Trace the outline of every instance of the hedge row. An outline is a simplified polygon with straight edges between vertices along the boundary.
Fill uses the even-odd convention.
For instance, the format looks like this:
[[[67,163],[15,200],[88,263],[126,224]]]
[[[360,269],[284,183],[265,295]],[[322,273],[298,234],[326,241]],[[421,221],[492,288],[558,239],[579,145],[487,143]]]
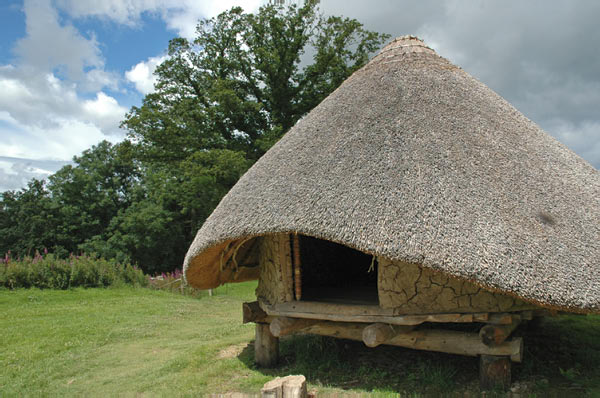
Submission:
[[[67,259],[59,259],[50,254],[44,255],[36,254],[35,256],[17,260],[13,260],[7,255],[4,259],[0,259],[0,287],[12,289],[36,287],[43,289],[66,289],[74,287],[104,287],[123,284],[138,286],[147,286],[148,279],[141,270],[129,264],[120,264],[114,261],[88,256],[72,256]]]

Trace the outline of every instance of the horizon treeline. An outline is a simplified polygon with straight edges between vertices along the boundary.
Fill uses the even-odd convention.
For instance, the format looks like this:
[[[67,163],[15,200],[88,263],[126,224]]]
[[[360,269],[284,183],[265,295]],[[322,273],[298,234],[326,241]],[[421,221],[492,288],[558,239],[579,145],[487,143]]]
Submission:
[[[255,14],[247,14],[240,8],[234,8],[211,19],[200,21],[193,42],[179,37],[170,41],[167,60],[157,67],[155,91],[145,96],[140,107],[131,107],[121,125],[127,132],[127,138],[116,145],[103,141],[73,158],[74,164],[65,166],[46,180],[32,179],[24,189],[2,193],[0,201],[0,254],[11,252],[13,258],[33,255],[46,249],[62,259],[72,253],[93,253],[104,258],[136,264],[146,273],[169,271],[181,266],[185,254],[198,229],[223,197],[247,169],[302,117],[318,104],[356,70],[363,66],[389,36],[366,30],[357,20],[320,14],[315,0],[308,0],[300,7],[264,6]]]

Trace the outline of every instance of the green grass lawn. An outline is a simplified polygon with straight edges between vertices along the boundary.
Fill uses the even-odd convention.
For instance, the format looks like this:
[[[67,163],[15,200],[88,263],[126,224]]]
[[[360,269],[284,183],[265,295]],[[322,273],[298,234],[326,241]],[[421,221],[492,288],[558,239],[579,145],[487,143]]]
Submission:
[[[405,392],[412,396],[435,392],[477,393],[478,360],[473,358],[417,351],[395,347],[378,347],[370,350],[360,343],[313,336],[297,336],[281,340],[281,365],[275,369],[257,369],[253,363],[254,324],[243,325],[241,319],[241,302],[254,300],[254,282],[220,287],[213,297],[196,298],[142,288],[78,289],[65,291],[37,290],[0,291],[0,396],[45,395],[178,395],[236,392],[257,393],[263,384],[274,377],[290,374],[305,374],[310,389],[323,393]],[[563,316],[542,321],[517,330],[525,339],[524,363],[513,366],[513,379],[526,387],[527,396],[545,396],[563,391],[600,397],[600,318],[596,316]]]

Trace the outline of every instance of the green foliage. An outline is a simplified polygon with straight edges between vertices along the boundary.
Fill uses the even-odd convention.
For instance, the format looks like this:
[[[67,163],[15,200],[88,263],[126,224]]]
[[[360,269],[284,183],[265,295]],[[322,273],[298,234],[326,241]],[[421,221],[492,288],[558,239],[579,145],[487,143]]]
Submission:
[[[144,286],[148,284],[147,278],[141,270],[128,264],[123,265],[116,262],[88,256],[73,256],[68,259],[58,259],[53,254],[43,255],[37,254],[33,257],[26,257],[21,260],[12,260],[8,257],[2,260],[0,267],[0,287],[12,289],[19,288],[60,289],[66,289],[76,287],[104,287],[123,284],[138,286]]]
[[[131,145],[127,142],[114,145],[103,141],[72,160],[75,164],[65,166],[49,178],[49,183],[33,180],[23,190],[4,192],[0,204],[0,254],[12,251],[14,256],[25,256],[48,249],[58,256],[65,258],[70,254],[78,251],[78,245],[85,241],[103,233],[114,217],[131,205],[140,179],[139,168],[130,155]]]
[[[19,191],[11,191],[3,193],[0,203],[0,256],[11,251],[17,256],[22,256],[56,246],[56,225],[58,221],[60,209],[53,200],[44,181],[33,179],[26,187]]]

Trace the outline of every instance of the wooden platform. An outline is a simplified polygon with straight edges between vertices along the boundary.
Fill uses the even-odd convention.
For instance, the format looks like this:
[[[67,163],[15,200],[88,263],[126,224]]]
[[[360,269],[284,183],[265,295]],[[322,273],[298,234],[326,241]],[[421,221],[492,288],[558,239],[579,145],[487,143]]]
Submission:
[[[425,322],[452,323],[489,322],[491,318],[493,323],[512,323],[512,319],[510,314],[502,316],[495,315],[491,317],[489,313],[475,313],[461,314],[457,313],[404,315],[399,314],[393,309],[384,309],[375,304],[357,304],[305,301],[293,301],[271,305],[259,299],[259,304],[263,311],[270,316],[281,316],[332,321],[345,322],[386,323],[396,325],[417,325]]]

